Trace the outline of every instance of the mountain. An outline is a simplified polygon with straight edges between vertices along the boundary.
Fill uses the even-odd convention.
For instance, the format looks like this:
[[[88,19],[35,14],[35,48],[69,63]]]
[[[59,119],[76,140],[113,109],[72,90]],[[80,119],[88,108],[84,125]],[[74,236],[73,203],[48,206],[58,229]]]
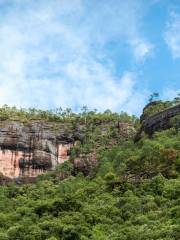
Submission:
[[[12,175],[6,169],[1,176],[0,196],[0,240],[115,240],[119,239],[126,240],[180,240],[180,209],[179,205],[180,195],[180,123],[179,102],[164,102],[160,101],[146,106],[140,119],[133,116],[129,116],[125,113],[113,113],[108,110],[103,113],[85,111],[76,115],[69,110],[60,114],[37,110],[18,110],[6,106],[0,109],[1,126],[0,135],[1,154],[4,166],[7,161]],[[151,129],[151,135],[146,129],[148,121]]]
[[[53,169],[59,164],[69,159],[68,152],[75,142],[76,141],[82,141],[83,137],[80,132],[76,131],[70,131],[67,124],[55,123],[57,124],[47,122],[39,121],[32,121],[29,123],[24,123],[17,121],[11,121],[7,120],[0,123],[0,160],[1,158],[0,171],[4,175],[11,178],[24,177],[35,177],[40,174],[48,170]]]
[[[67,111],[59,115],[48,111],[17,109],[6,106],[0,109],[0,172],[6,177],[10,179],[21,178],[31,178],[31,180],[41,174],[54,169],[60,164],[69,159],[72,158],[72,152],[87,145],[89,145],[90,134],[96,137],[97,131],[99,136],[104,141],[106,137],[109,145],[121,138],[127,138],[135,132],[134,125],[135,118],[131,117],[124,113],[120,114],[114,114],[108,111],[103,114],[93,112],[78,114],[71,113]],[[88,170],[83,162],[83,152],[79,150],[74,163],[76,167],[81,166],[86,172]],[[91,148],[85,158],[96,153]],[[97,162],[92,159],[88,162],[94,164]],[[118,137],[110,136],[115,133]]]

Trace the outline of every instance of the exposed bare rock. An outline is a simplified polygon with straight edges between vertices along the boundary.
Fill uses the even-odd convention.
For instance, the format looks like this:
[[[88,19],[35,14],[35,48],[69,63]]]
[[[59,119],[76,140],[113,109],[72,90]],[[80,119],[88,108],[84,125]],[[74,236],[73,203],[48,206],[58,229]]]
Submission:
[[[71,149],[76,143],[81,144],[86,142],[87,126],[86,124],[80,124],[75,127],[70,123],[65,123],[38,121],[31,121],[28,123],[24,123],[17,121],[4,120],[0,122],[0,173],[7,177],[12,179],[21,177],[22,178],[33,178],[49,170],[55,169],[57,165],[62,163],[70,158]],[[134,128],[131,124],[113,121],[105,123],[101,122],[97,123],[99,133],[99,137],[106,139],[108,135],[108,142],[104,143],[107,148],[109,148],[118,143],[119,139],[128,139],[128,137],[134,135]],[[74,171],[76,172],[80,171],[87,175],[87,174],[91,174],[92,170],[97,164],[96,154],[91,152],[85,156],[77,156],[74,162]],[[98,130],[92,124],[92,130],[89,125],[88,132]],[[97,142],[96,147],[98,150],[98,144],[102,145]]]
[[[54,169],[58,164],[63,162],[69,159],[68,153],[70,149],[76,140],[83,141],[83,134],[76,131],[70,131],[64,124],[60,123],[54,127],[54,123],[47,123],[39,121],[33,122],[29,124],[22,123],[17,121],[4,121],[0,123],[0,172],[4,175],[10,178],[22,177],[26,176],[31,177],[35,177],[40,174],[50,169]]]
[[[162,102],[160,101],[154,101],[149,103],[143,108],[143,112],[141,116],[140,117],[140,123],[141,123],[148,118],[148,114],[146,113],[145,113],[147,109],[151,108],[160,104]]]
[[[151,137],[152,136],[154,132],[167,129],[171,127],[171,124],[170,119],[175,116],[180,114],[180,104],[179,104],[165,110],[155,114],[147,118],[143,121],[140,129],[136,135],[135,137],[135,141],[138,141],[141,137],[141,135],[143,131]]]

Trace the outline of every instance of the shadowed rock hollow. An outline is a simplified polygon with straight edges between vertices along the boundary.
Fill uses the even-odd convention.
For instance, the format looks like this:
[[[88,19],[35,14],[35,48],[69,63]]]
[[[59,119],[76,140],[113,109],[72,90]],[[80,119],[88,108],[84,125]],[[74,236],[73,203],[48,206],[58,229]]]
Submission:
[[[20,176],[25,177],[35,177],[40,174],[50,169],[54,169],[58,164],[63,162],[69,159],[69,150],[76,140],[82,140],[82,136],[77,132],[74,131],[73,133],[67,129],[67,125],[62,124],[58,124],[58,128],[53,125],[53,123],[47,123],[40,121],[31,122],[30,124],[26,124],[16,121],[2,121],[0,124],[0,172],[4,175],[10,178],[15,178]]]
[[[126,139],[133,136],[135,130],[131,122],[120,122],[115,120],[106,122],[100,121],[86,124],[78,123],[74,127],[74,124],[66,122],[48,122],[41,120],[31,121],[28,123],[23,123],[20,121],[5,120],[0,122],[0,173],[4,176],[12,179],[20,177],[28,177],[33,178],[49,170],[55,169],[57,165],[62,163],[70,158],[70,152],[73,152],[73,147],[77,150],[77,146],[83,146],[85,149],[90,146],[89,152],[85,154],[76,150],[76,155],[73,159],[75,173],[80,169],[86,176],[90,173],[92,168],[98,163],[96,153],[97,149],[103,144],[105,148],[111,147],[121,139]]]

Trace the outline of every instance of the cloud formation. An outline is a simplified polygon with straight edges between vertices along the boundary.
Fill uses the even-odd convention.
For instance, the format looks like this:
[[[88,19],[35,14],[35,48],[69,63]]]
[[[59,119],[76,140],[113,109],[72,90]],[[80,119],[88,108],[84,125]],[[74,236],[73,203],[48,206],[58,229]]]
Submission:
[[[174,59],[179,58],[180,58],[180,15],[173,11],[170,15],[170,20],[168,21],[166,30],[165,35],[165,40],[167,44],[171,51],[172,55]]]
[[[5,1],[0,1],[1,12],[0,17],[1,22],[0,27],[0,87],[1,91],[0,100],[0,104],[5,104],[27,107],[52,108],[59,107],[71,107],[75,110],[84,105],[101,110],[109,108],[116,111],[127,109],[130,113],[137,113],[139,108],[144,104],[144,92],[140,93],[136,87],[136,74],[129,69],[125,70],[118,76],[113,61],[109,56],[107,50],[107,45],[113,43],[115,47],[121,44],[127,44],[136,62],[146,58],[151,53],[153,46],[140,34],[141,24],[140,24],[143,11],[143,6],[142,1],[131,0],[123,1],[88,1],[74,0],[70,1],[62,0],[55,0],[49,1],[45,0],[31,1],[27,0],[23,1],[15,0],[8,3]],[[137,105],[133,107],[132,96],[136,99]]]
[[[166,99],[171,100],[178,96],[179,93],[180,95],[180,88],[178,89],[174,89],[170,87],[168,88],[169,87],[165,88],[162,95],[162,99],[168,100]]]

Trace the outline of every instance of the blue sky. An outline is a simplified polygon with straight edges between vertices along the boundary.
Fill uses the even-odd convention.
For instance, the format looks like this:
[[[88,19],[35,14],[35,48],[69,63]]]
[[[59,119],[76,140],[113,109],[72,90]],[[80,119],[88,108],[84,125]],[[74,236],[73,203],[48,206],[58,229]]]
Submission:
[[[101,111],[108,109],[115,111],[126,111],[131,114],[139,115],[149,96],[153,92],[159,92],[162,99],[173,99],[180,91],[180,0],[90,0],[0,0],[0,90],[0,105],[6,104],[21,107],[35,107],[45,109],[53,109],[59,107],[70,107],[77,112],[83,105],[87,105],[91,110],[95,108]]]

